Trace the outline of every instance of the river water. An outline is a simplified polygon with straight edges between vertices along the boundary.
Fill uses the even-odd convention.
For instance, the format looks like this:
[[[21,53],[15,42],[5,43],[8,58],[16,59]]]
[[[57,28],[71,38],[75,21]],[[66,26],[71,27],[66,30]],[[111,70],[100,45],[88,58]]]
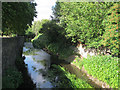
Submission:
[[[25,63],[26,68],[28,69],[28,73],[32,80],[35,85],[36,83],[36,88],[55,88],[55,82],[53,86],[53,82],[50,82],[50,79],[46,78],[45,75],[42,74],[46,74],[45,73],[41,73],[44,72],[48,72],[51,62],[50,63],[50,58],[51,56],[47,53],[41,49],[35,49],[32,44],[33,43],[27,42],[24,43],[23,52],[23,56],[25,56],[26,57],[24,61]],[[92,86],[96,88],[101,88],[101,86],[99,82],[95,83],[97,82],[93,82],[96,80],[93,81],[83,72],[77,68],[73,65],[69,64],[61,64],[61,66],[62,66],[66,69],[71,73],[76,75],[77,77],[82,79],[82,80],[86,81]],[[58,75],[55,76],[54,74],[55,78],[56,76],[59,77]],[[46,73],[47,74],[49,73]]]
[[[28,70],[28,72],[30,76],[33,81],[34,84],[36,84],[36,88],[53,88],[53,86],[51,82],[46,79],[48,78],[44,78],[41,72],[40,71],[42,70],[47,71],[50,66],[50,55],[41,49],[37,49],[33,48],[33,47],[32,43],[28,42],[27,41],[24,45],[23,50],[23,56],[24,56],[26,57],[24,61]]]

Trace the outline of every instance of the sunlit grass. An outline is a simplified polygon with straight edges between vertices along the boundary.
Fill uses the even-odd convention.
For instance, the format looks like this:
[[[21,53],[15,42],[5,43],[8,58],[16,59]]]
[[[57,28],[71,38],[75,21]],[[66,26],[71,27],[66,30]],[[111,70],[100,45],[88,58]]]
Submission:
[[[116,57],[108,56],[104,55],[106,56],[102,56],[98,55],[99,56],[94,56],[90,57],[89,55],[89,57],[85,59],[85,58],[82,60],[78,58],[75,58],[77,59],[72,62],[72,63],[79,67],[81,69],[83,65],[88,74],[92,75],[93,77],[98,79],[102,81],[107,83],[110,87],[114,88],[118,88],[118,72],[119,74],[118,69],[118,58]]]

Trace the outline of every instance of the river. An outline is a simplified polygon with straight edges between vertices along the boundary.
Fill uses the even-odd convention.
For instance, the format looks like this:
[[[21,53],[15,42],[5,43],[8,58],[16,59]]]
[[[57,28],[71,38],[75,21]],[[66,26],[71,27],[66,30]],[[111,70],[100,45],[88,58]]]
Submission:
[[[48,72],[49,68],[51,64],[50,59],[51,56],[46,52],[41,49],[35,49],[32,44],[33,43],[27,42],[24,43],[23,52],[23,56],[25,56],[26,57],[24,61],[25,63],[25,65],[28,71],[28,73],[31,78],[33,82],[36,86],[36,88],[55,88],[56,84],[55,86],[56,83],[52,84],[54,83],[50,81],[50,78],[49,80],[46,76],[45,78],[46,75],[43,74],[49,74],[47,73],[41,73],[44,72]],[[72,74],[75,74],[78,78],[82,78],[81,79],[86,81],[92,86],[96,88],[101,88],[102,84],[101,86],[100,83],[96,80],[92,81],[86,74],[75,66],[70,64],[61,64],[61,66],[62,66],[66,69]],[[59,77],[58,73],[56,76],[55,74],[53,79],[55,79],[55,77]]]
[[[32,43],[27,42],[24,44],[23,51],[23,56],[24,56],[26,57],[24,61],[28,70],[28,74],[29,74],[34,84],[36,84],[36,88],[53,88],[53,86],[50,81],[49,81],[45,78],[43,76],[41,72],[39,71],[42,70],[47,71],[50,65],[50,55],[41,49],[37,49],[33,48]]]

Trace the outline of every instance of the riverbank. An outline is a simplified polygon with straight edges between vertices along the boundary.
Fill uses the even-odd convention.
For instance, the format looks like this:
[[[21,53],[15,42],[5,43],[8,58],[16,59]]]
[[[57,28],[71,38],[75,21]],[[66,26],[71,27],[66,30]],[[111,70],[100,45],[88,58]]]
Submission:
[[[71,64],[75,65],[78,68],[84,72],[87,76],[89,78],[94,82],[99,85],[103,88],[117,88],[119,87],[118,83],[119,85],[118,78],[119,71],[118,68],[118,59],[120,59],[116,57],[112,57],[111,55],[96,55],[98,56],[94,56],[82,59],[78,58],[75,59]]]
[[[87,77],[85,77],[89,79],[88,82],[92,84],[94,84],[92,85],[96,87],[94,88],[118,88],[118,83],[117,85],[118,81],[115,81],[118,80],[117,76],[115,80],[112,80],[114,81],[110,83],[115,83],[113,84],[108,83],[110,78],[106,80],[105,78],[109,76],[109,77],[113,75],[114,72],[114,71],[115,70],[115,71],[119,69],[115,68],[117,69],[112,70],[110,71],[113,71],[113,72],[110,73],[112,74],[107,75],[105,74],[104,76],[104,73],[101,72],[106,72],[107,73],[106,71],[103,71],[107,69],[103,68],[104,69],[100,72],[102,73],[98,72],[100,73],[96,73],[97,75],[102,74],[104,78],[100,79],[101,78],[97,78],[94,76],[95,75],[91,73],[95,72],[94,70],[93,72],[88,74],[89,70],[87,71],[85,67],[84,66],[86,63],[81,62],[84,60],[82,59],[78,57],[74,59],[75,60],[71,62],[71,65],[73,65],[79,69],[79,71],[81,71],[85,74],[86,74]],[[103,60],[105,64],[107,62],[105,61],[104,60],[107,60],[105,58],[100,60]],[[45,49],[44,50],[49,53],[51,53],[47,51],[49,50]],[[58,60],[58,58],[57,59],[57,61],[60,65],[59,61],[61,60]],[[99,65],[100,68],[100,65],[98,64],[96,64],[97,66],[96,67]],[[103,57],[108,57],[110,56],[105,56]],[[114,75],[119,75],[117,73]],[[94,63],[96,62],[94,61],[93,61]],[[105,65],[106,67],[108,66],[106,65]],[[64,64],[64,59],[63,62]],[[109,72],[108,69],[107,71]],[[56,56],[58,57],[60,56]],[[110,58],[109,59],[110,62]],[[115,59],[117,59],[116,57]],[[97,58],[96,60],[98,60]],[[112,65],[111,63],[110,66],[111,65]],[[114,68],[114,66],[112,67]],[[112,63],[114,62],[111,62]]]
[[[22,74],[23,79],[23,83],[20,85],[19,86],[17,89],[20,90],[23,88],[27,88],[34,89],[35,87],[35,85],[28,74],[27,67],[26,69],[24,61],[25,57],[23,58],[18,58],[15,63],[16,63],[16,65],[18,69]]]
[[[86,59],[84,58],[80,58],[79,56],[75,55],[71,54],[73,55],[67,57],[67,58],[62,59],[62,60],[75,65],[75,66],[79,68],[79,70],[83,71],[91,81],[95,84],[96,84],[95,87],[98,88],[118,88],[118,66],[117,68],[118,64],[118,61],[117,61],[113,59],[118,59],[117,57],[113,57],[110,55],[97,55],[89,57],[89,55]],[[44,50],[55,57],[57,58],[51,60],[55,61],[54,62],[56,61],[58,66],[58,63],[59,65],[61,60],[58,58],[62,55],[56,53],[56,54],[51,51],[48,51],[50,50],[44,47]],[[38,44],[39,46],[39,42],[37,42],[37,46]],[[36,43],[34,42],[35,47],[36,45],[35,45]],[[53,63],[55,64],[57,64],[55,63]]]
[[[52,64],[50,70],[49,68],[48,72],[44,72],[44,73],[45,77],[49,78],[49,79],[51,82],[52,83],[55,85],[55,88],[70,88],[74,89],[81,88],[95,88],[93,87],[88,83],[86,81],[76,77],[76,75],[72,74],[69,72],[68,71],[66,68],[61,65]],[[42,72],[43,74],[43,71],[41,71]]]
[[[42,75],[42,77],[44,77],[48,79],[48,81],[50,81],[53,85],[53,87],[58,88],[94,88],[86,82],[86,81],[76,77],[76,76],[71,74],[66,70],[64,69],[63,71],[63,67],[59,65],[62,64],[68,64],[70,63],[66,63],[65,60],[62,60],[58,59],[58,56],[54,55],[51,54],[51,58],[52,62],[50,61],[51,62],[51,66],[50,67],[47,71],[41,68],[39,71],[39,68],[37,66],[38,61],[39,63],[40,64],[41,62],[41,58],[48,57],[42,53],[43,51],[44,50],[35,49],[34,51],[34,47],[33,49],[32,47],[30,51],[29,49],[24,47],[25,52],[23,54],[26,56],[26,61],[24,62],[29,62],[25,64],[28,64],[28,67],[30,70],[30,72],[32,71],[32,73],[30,74],[34,75],[35,73],[35,76],[37,72],[39,73],[36,77],[39,77],[39,74],[43,74]],[[30,69],[30,66],[34,67],[33,68],[33,72],[31,67],[31,69]],[[25,44],[25,45],[29,45],[27,47],[30,45],[31,46],[30,42],[29,44]],[[31,76],[33,79],[33,80],[35,79]],[[42,84],[41,82],[40,87]],[[29,59],[27,59],[28,56]],[[40,65],[38,66],[42,67]],[[32,63],[29,63],[30,62]],[[77,83],[74,83],[75,82]]]

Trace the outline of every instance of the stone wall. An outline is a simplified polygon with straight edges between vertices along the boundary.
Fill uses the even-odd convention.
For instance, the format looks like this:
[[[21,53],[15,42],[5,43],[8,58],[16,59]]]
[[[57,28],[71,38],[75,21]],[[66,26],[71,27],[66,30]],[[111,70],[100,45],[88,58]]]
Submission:
[[[15,67],[15,61],[18,57],[22,57],[22,54],[24,42],[24,37],[20,36],[21,37],[12,37],[8,38],[7,36],[7,38],[3,37],[2,40],[2,71],[4,75],[5,70],[11,66]]]
[[[69,63],[70,63],[75,60],[75,58],[79,56],[80,58],[81,56],[81,60],[83,58],[87,58],[88,55],[92,56],[102,54],[106,55],[110,55],[111,53],[110,49],[108,49],[105,47],[101,47],[97,49],[95,48],[85,48],[88,47],[83,44],[79,44],[77,47],[71,46],[71,49],[77,53],[77,55],[72,55],[66,58],[63,59],[68,62]]]
[[[108,54],[106,55],[111,54],[110,49],[108,49],[104,47],[105,48],[102,47],[98,49],[92,48],[85,49],[87,48],[83,45],[81,43],[78,47],[77,45],[77,51],[82,57],[87,58],[88,55],[92,56],[100,54],[104,54],[104,55]]]

